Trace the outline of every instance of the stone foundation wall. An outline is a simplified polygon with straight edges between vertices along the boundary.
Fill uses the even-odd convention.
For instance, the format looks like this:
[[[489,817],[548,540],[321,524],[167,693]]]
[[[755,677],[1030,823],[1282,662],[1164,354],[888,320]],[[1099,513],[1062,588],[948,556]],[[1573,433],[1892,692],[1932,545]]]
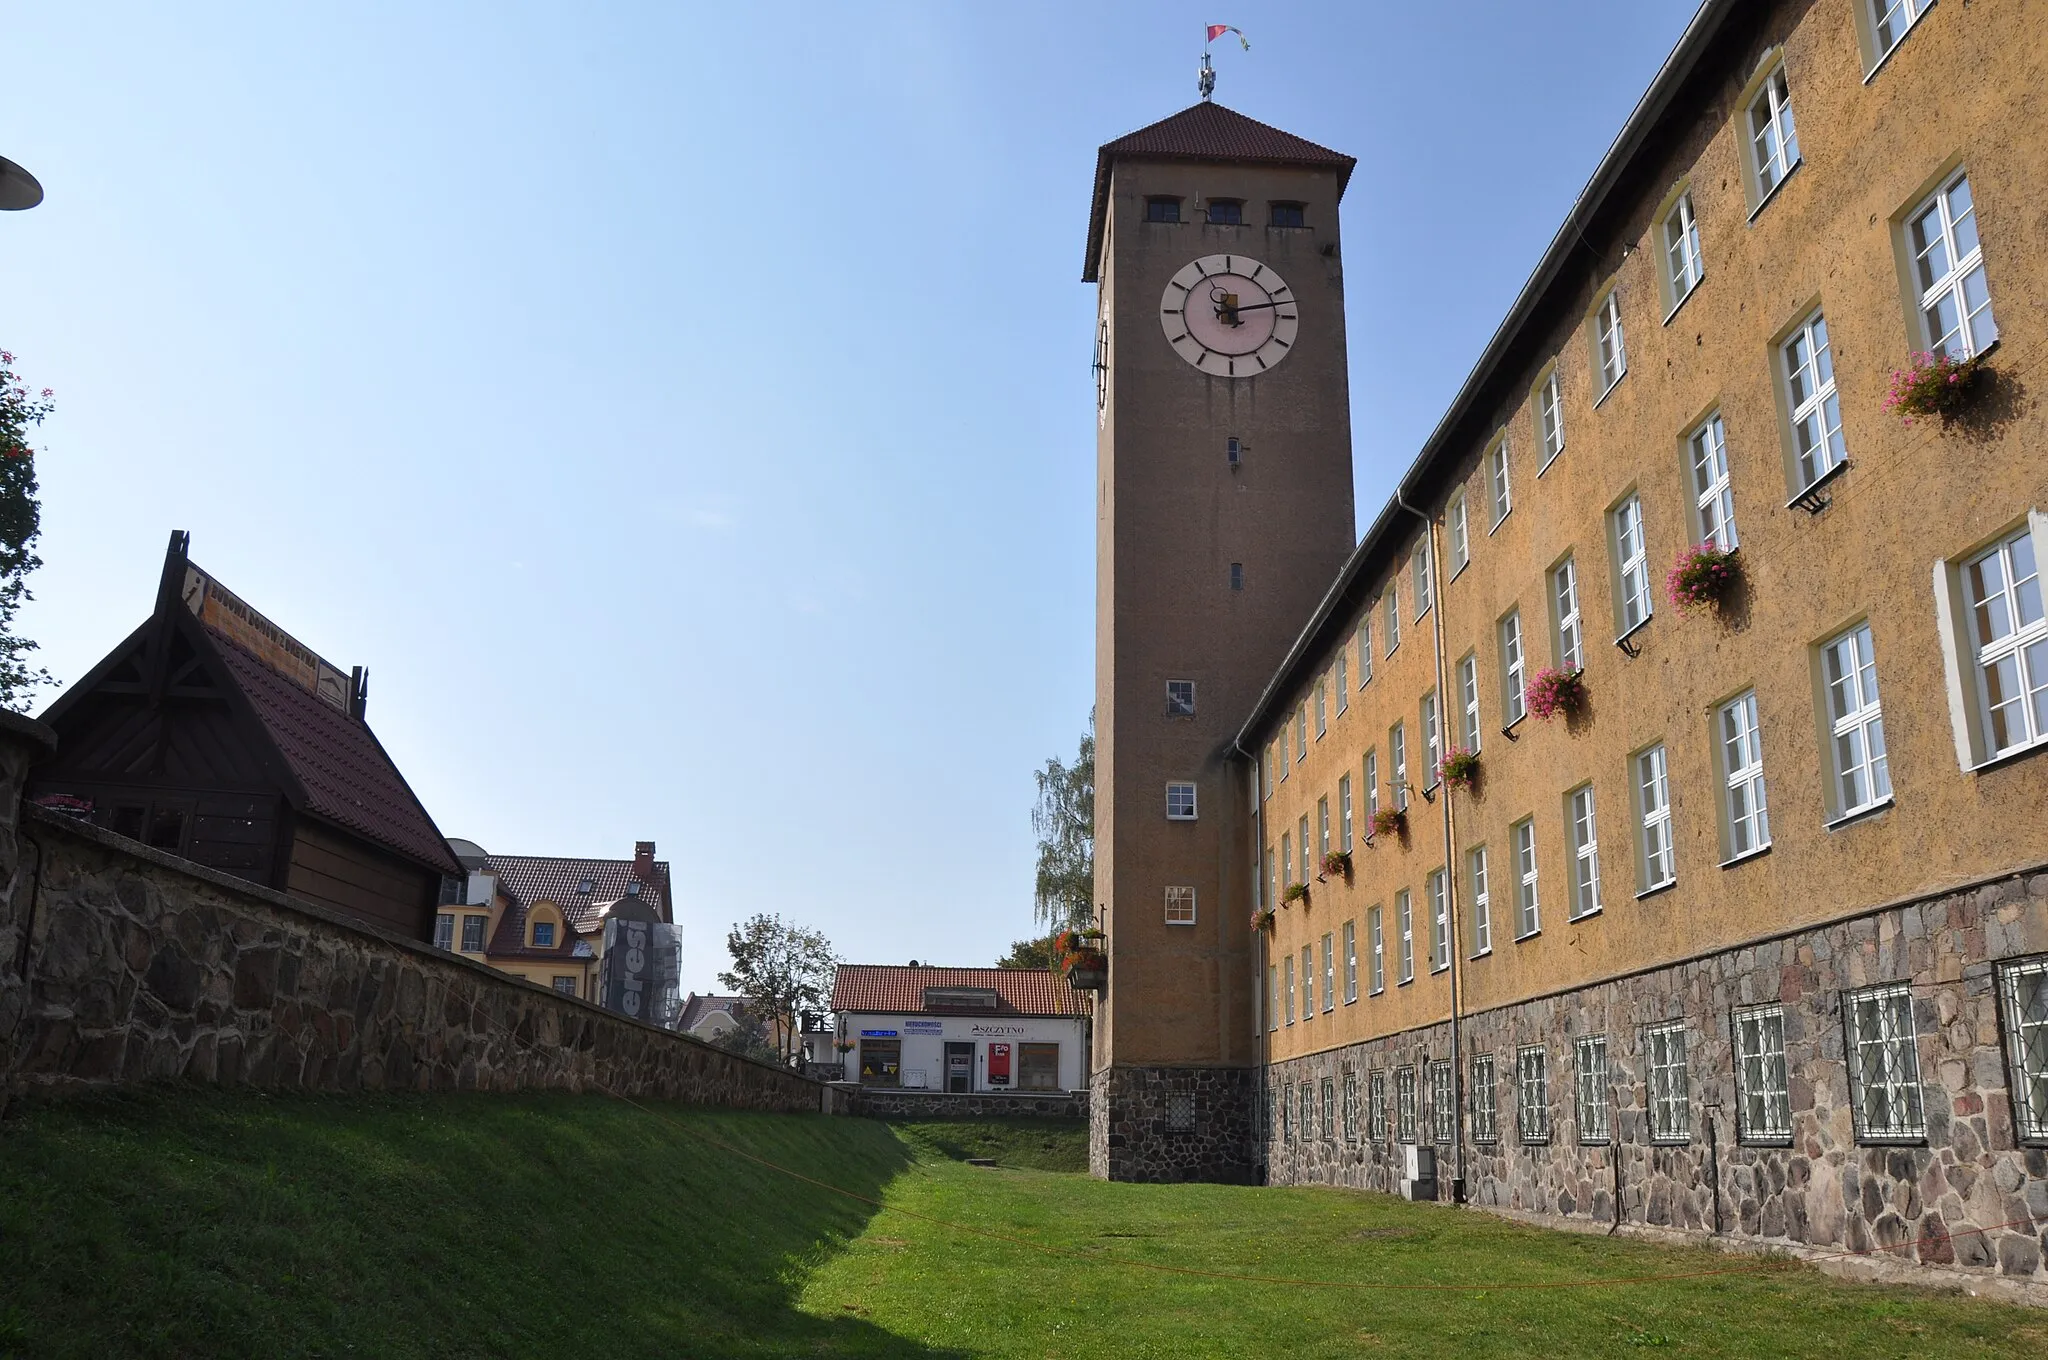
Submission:
[[[849,1085],[841,1088],[850,1096],[852,1114],[885,1119],[923,1119],[1048,1118],[1081,1119],[1089,1116],[1089,1095],[1087,1091],[1028,1093],[981,1092],[964,1094]]]
[[[1253,1068],[1113,1067],[1094,1073],[1089,1094],[1091,1174],[1119,1181],[1255,1183],[1257,1176],[1253,1158],[1257,1077]]]
[[[454,955],[345,921],[305,902],[256,888],[86,825],[18,803],[28,744],[20,727],[0,723],[0,1046],[0,1100],[23,1090],[57,1092],[129,1082],[183,1080],[311,1090],[572,1090],[786,1112],[844,1112],[850,1101],[834,1088],[542,989]]]
[[[1869,914],[1824,927],[1581,990],[1466,1017],[1463,1035],[1465,1109],[1473,1109],[1472,1059],[1492,1054],[1498,1142],[1467,1145],[1467,1197],[1476,1204],[1555,1220],[1610,1221],[1745,1238],[1760,1244],[1878,1254],[1938,1271],[1971,1273],[2048,1286],[2048,1148],[2016,1143],[1995,964],[2048,953],[2048,874],[2033,874]],[[1317,1092],[1318,1117],[1308,1136],[1281,1141],[1277,1122],[1262,1143],[1271,1182],[1397,1190],[1402,1153],[1393,1136],[1394,1066],[1418,1063],[1419,1137],[1430,1138],[1427,1063],[1451,1057],[1449,1027],[1438,1025],[1272,1066],[1262,1096],[1298,1099],[1303,1080]],[[1861,1144],[1852,1116],[1842,1005],[1843,990],[1891,982],[1909,983],[1927,1135],[1907,1145]],[[1738,1138],[1731,1010],[1772,1001],[1783,1005],[1792,1137],[1767,1146]],[[1652,1144],[1642,1030],[1672,1020],[1686,1024],[1690,1137],[1677,1144]],[[1576,1041],[1597,1033],[1607,1037],[1610,1144],[1581,1145]],[[1524,1145],[1517,1131],[1516,1050],[1540,1043],[1547,1050],[1549,1142]],[[1388,1072],[1389,1136],[1347,1135],[1342,1096],[1345,1069],[1359,1074],[1358,1125],[1366,1122],[1371,1071]],[[1321,1136],[1319,1083],[1327,1075],[1339,1093],[1332,1137]],[[1454,1158],[1440,1148],[1439,1197],[1449,1198]]]

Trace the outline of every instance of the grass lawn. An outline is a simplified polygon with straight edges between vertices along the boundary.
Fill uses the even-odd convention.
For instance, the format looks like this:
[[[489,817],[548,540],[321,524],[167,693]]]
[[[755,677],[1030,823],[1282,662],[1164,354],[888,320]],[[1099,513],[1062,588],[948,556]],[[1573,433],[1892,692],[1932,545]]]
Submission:
[[[994,1118],[975,1121],[896,1121],[891,1125],[922,1159],[991,1159],[1005,1167],[1064,1172],[1085,1172],[1087,1168],[1087,1121],[1046,1118]]]
[[[302,1097],[176,1088],[21,1112],[0,1127],[0,1250],[10,1281],[0,1300],[0,1356],[1091,1356],[1606,1355],[2039,1356],[2048,1351],[2048,1315],[1937,1293],[1838,1284],[1805,1269],[1568,1290],[1515,1291],[1503,1285],[1719,1270],[1747,1259],[1521,1228],[1477,1215],[1342,1191],[1106,1185],[1069,1172],[969,1167],[953,1156],[1072,1158],[1072,1128],[1007,1125],[981,1131],[667,1108],[645,1110],[593,1097]],[[1292,1281],[1492,1284],[1486,1292],[1392,1292],[1207,1278],[1142,1270],[1136,1261]],[[887,1203],[881,1210],[769,1170],[734,1149]]]

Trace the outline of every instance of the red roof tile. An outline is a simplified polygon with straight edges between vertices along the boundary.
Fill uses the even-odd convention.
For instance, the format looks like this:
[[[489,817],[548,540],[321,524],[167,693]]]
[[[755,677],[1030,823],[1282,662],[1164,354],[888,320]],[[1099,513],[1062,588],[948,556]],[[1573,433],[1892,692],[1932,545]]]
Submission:
[[[630,900],[629,886],[634,880],[634,860],[489,855],[488,871],[498,876],[498,887],[512,903],[501,915],[487,954],[494,955],[569,956],[574,937],[599,932],[609,911],[621,900]],[[555,948],[536,951],[524,945],[526,908],[540,901],[551,902],[561,909],[568,926]],[[668,861],[654,860],[649,877],[643,881],[640,895],[661,921],[673,921]],[[588,892],[580,891],[585,880],[592,884]]]
[[[994,990],[999,1002],[993,1011],[971,1010],[978,1014],[1059,1017],[1084,1014],[1082,995],[1051,971],[989,968],[956,968],[842,964],[837,970],[830,1008],[837,1012],[905,1014],[932,1013],[968,1013],[968,1008],[927,1008],[924,995],[927,988],[966,988]]]
[[[1340,198],[1356,159],[1206,100],[1099,148],[1083,281],[1094,283],[1106,219],[1109,186],[1113,162],[1120,158],[1230,162],[1273,165],[1329,166],[1338,171]]]

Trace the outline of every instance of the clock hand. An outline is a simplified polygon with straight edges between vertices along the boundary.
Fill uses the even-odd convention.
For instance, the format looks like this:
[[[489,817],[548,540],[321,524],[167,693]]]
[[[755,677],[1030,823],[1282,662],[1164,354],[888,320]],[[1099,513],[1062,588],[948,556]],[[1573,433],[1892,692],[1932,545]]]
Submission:
[[[1294,305],[1290,299],[1280,301],[1271,301],[1259,304],[1237,304],[1229,310],[1240,313],[1245,311],[1275,308],[1284,305]]]

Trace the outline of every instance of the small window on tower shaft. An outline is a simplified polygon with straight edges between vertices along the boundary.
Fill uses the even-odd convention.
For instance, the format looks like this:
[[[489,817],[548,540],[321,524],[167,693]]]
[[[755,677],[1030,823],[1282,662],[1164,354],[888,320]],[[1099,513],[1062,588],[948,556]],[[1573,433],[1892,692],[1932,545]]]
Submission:
[[[1298,228],[1305,227],[1305,207],[1301,203],[1276,201],[1271,204],[1270,226],[1284,228]]]
[[[1181,717],[1192,717],[1195,713],[1195,683],[1190,680],[1168,680],[1167,685],[1167,708],[1168,716]]]
[[[1234,470],[1240,466],[1242,461],[1243,447],[1239,438],[1233,436],[1227,440],[1227,458],[1228,466]]]
[[[1181,199],[1173,197],[1149,197],[1147,201],[1147,222],[1178,224],[1181,220]]]
[[[1244,574],[1243,563],[1233,562],[1230,566],[1230,588],[1235,591],[1241,591],[1244,587]]]
[[[1222,199],[1214,199],[1209,202],[1207,210],[1207,222],[1213,225],[1240,225],[1242,221],[1242,204],[1240,200]]]

